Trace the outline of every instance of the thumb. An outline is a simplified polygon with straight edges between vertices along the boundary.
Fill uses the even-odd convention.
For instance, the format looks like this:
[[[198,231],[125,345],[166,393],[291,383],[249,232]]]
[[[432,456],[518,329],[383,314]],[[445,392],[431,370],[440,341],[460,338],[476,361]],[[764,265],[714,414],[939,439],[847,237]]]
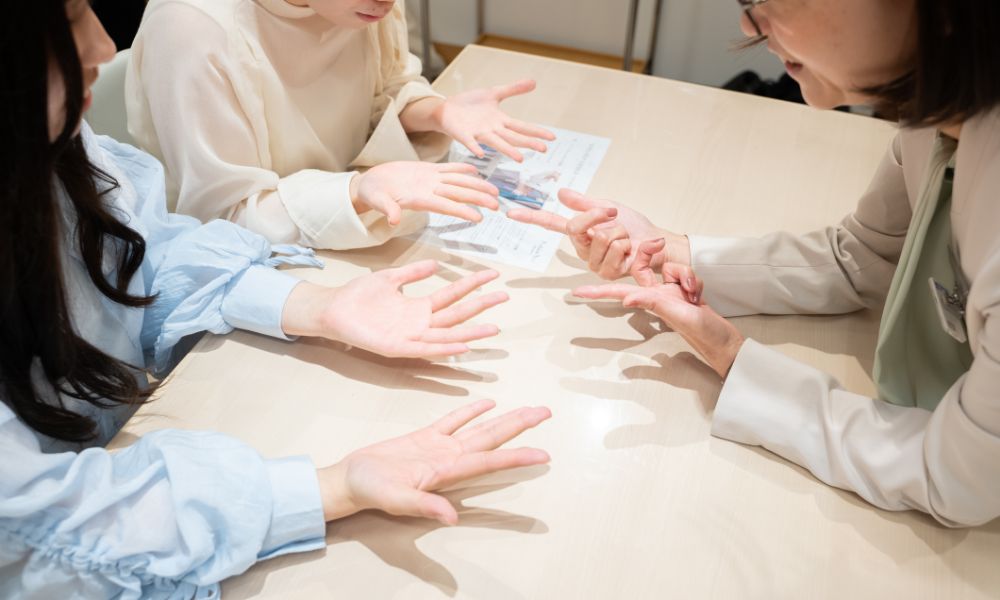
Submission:
[[[665,283],[675,283],[679,285],[684,292],[688,301],[694,304],[698,304],[700,293],[703,287],[700,281],[696,276],[692,267],[683,264],[667,262],[662,267],[663,278]]]
[[[402,211],[398,203],[389,193],[378,191],[371,194],[369,201],[369,205],[375,210],[385,215],[390,225],[395,227],[401,221]]]
[[[631,267],[633,277],[640,286],[645,287],[651,287],[657,284],[656,274],[651,266],[653,257],[664,249],[666,240],[662,239],[648,241],[644,242],[639,245],[638,250]]]
[[[437,520],[445,525],[455,525],[458,521],[457,512],[450,502],[442,496],[411,488],[401,487],[389,494],[395,498],[388,512],[395,514],[420,517]]]

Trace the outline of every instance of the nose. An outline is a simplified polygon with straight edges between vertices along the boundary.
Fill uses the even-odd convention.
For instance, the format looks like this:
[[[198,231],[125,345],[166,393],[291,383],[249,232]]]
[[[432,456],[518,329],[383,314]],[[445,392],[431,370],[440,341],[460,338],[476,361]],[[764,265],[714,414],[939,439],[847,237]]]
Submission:
[[[107,33],[94,11],[89,10],[86,25],[76,41],[80,57],[81,65],[84,69],[95,68],[102,64],[110,62],[115,56],[117,50],[114,42]]]

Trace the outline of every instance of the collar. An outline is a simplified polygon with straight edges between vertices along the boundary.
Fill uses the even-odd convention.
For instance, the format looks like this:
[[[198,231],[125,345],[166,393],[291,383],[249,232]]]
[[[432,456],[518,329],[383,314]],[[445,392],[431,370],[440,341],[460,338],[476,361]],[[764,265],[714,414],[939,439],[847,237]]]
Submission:
[[[310,7],[306,6],[304,7],[292,5],[284,0],[255,0],[262,8],[275,15],[281,17],[295,19],[307,18],[316,15],[315,11]]]

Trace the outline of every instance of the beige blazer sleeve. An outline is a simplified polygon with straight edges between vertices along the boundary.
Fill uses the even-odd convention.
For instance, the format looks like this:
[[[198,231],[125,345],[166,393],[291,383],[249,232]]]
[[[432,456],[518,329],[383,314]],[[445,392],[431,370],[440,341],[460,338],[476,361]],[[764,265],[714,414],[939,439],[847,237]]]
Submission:
[[[804,235],[779,232],[760,238],[718,238],[690,236],[693,266],[705,283],[705,299],[714,309],[724,316],[756,314],[823,314],[842,313],[879,305],[885,298],[901,251],[912,212],[908,198],[901,162],[900,140],[897,136],[886,153],[869,188],[862,197],[855,211],[838,225]]]
[[[724,384],[713,418],[712,432],[715,436],[765,448],[804,467],[825,483],[854,492],[875,505],[890,510],[921,509],[949,527],[982,524],[1000,516],[1000,273],[1000,249],[976,275],[968,309],[975,317],[972,368],[951,387],[934,411],[898,406],[849,392],[830,376],[749,339],[745,342]],[[728,314],[843,311],[879,303],[888,288],[910,215],[901,173],[898,138],[857,210],[838,227],[799,238],[784,233],[757,240],[703,242],[697,255],[699,273],[707,275],[706,298]],[[723,264],[707,263],[716,258]]]

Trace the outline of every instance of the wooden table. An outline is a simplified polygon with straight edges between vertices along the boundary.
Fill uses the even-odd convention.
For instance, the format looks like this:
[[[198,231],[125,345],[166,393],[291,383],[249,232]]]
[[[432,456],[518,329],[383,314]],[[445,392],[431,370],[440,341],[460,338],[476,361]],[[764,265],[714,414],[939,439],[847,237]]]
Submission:
[[[319,466],[335,461],[351,449],[422,426],[451,409],[483,396],[496,399],[503,410],[526,404],[548,404],[555,417],[520,440],[549,450],[552,465],[481,479],[448,495],[463,506],[460,526],[445,529],[431,522],[364,513],[328,526],[326,550],[264,562],[224,585],[226,598],[488,598],[505,599],[668,598],[996,598],[1000,593],[1000,522],[974,530],[947,530],[921,514],[883,512],[767,452],[710,437],[708,428],[721,382],[680,339],[646,314],[568,298],[567,289],[593,280],[565,244],[544,276],[503,267],[501,280],[487,289],[509,289],[513,300],[487,314],[503,333],[463,358],[439,364],[381,358],[321,341],[281,342],[246,333],[206,338],[179,366],[156,401],[129,423],[116,444],[159,428],[212,429],[243,439],[268,456],[308,453]],[[528,76],[538,79],[539,91],[505,105],[520,118],[613,138],[609,153],[590,191],[640,207],[656,222],[687,232],[758,235],[778,228],[801,232],[835,222],[853,207],[893,134],[893,127],[879,121],[616,71],[470,46],[435,84],[445,94]],[[860,313],[833,317],[749,317],[734,321],[746,334],[836,375],[853,391],[874,393],[870,375],[878,315]],[[381,248],[328,255],[326,271],[302,270],[302,277],[334,285],[371,270],[433,256],[445,265],[434,285],[487,266],[398,239]]]

